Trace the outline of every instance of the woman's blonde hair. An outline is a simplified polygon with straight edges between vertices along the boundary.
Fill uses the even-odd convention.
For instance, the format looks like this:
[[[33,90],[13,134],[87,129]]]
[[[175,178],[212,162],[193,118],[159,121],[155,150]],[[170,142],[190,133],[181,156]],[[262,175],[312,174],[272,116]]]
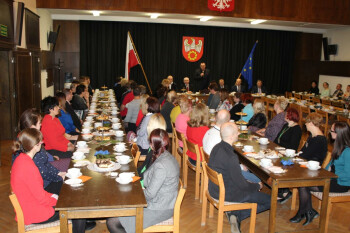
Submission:
[[[319,127],[322,121],[323,121],[323,118],[320,114],[316,113],[311,113],[306,117],[305,122],[306,123],[311,123],[309,122],[313,123],[314,126]]]
[[[275,103],[277,105],[284,111],[287,107],[289,102],[288,101],[285,97],[281,96],[282,97],[277,97],[277,99]]]
[[[166,130],[166,123],[164,118],[160,113],[156,113],[151,116],[147,126],[147,131],[148,137],[149,137],[152,131],[159,128],[160,129]]]
[[[120,84],[123,88],[128,82],[129,81],[125,78],[123,78],[120,82]]]
[[[163,79],[161,83],[162,86],[167,87],[170,85],[170,81],[167,79]]]
[[[148,107],[146,101],[149,96],[148,94],[142,94],[140,100],[141,98],[140,108],[144,116],[145,115],[148,113],[147,109]]]
[[[253,107],[255,115],[256,114],[260,113],[264,113],[265,115],[265,107],[264,102],[260,99],[256,99],[254,102]]]
[[[192,103],[190,101],[187,97],[188,96],[183,95],[179,97],[178,101],[179,107],[180,105],[181,113],[183,113],[188,112],[191,108],[192,107]]]
[[[167,97],[167,99],[166,100],[171,103],[174,103],[176,101],[177,97],[177,93],[176,92],[172,90],[173,91],[168,92]]]
[[[193,109],[190,114],[190,120],[187,122],[190,127],[197,127],[204,126],[208,126],[210,125],[209,116],[209,111],[207,106],[201,103],[198,103]]]

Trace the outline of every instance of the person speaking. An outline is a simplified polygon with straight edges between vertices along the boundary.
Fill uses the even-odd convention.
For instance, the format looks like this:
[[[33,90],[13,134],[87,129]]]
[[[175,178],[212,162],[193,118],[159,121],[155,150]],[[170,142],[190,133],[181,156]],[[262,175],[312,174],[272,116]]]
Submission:
[[[200,65],[200,68],[195,71],[195,79],[196,79],[198,84],[199,90],[203,90],[208,88],[209,84],[210,76],[210,70],[208,69],[206,69],[206,65],[203,61]]]

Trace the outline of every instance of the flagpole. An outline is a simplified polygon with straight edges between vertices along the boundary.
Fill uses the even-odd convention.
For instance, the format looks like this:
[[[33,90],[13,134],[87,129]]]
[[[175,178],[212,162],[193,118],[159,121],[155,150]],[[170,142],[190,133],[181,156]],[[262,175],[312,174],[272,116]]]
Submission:
[[[140,65],[146,81],[148,87],[151,94],[151,95],[153,94],[149,83],[143,67],[138,55],[138,53],[133,41],[132,37],[129,31],[128,30],[129,37],[130,35],[131,42],[135,51],[138,61]]]

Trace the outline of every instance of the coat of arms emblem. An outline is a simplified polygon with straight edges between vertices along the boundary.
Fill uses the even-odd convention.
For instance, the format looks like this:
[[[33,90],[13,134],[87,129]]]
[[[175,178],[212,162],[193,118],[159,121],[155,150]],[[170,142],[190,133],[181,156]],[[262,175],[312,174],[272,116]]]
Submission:
[[[234,7],[234,0],[208,0],[208,7],[210,10],[217,11],[233,11]]]
[[[184,58],[190,62],[195,62],[199,60],[202,56],[203,55],[203,51],[204,37],[194,37],[184,36],[183,39],[182,47],[182,51]]]

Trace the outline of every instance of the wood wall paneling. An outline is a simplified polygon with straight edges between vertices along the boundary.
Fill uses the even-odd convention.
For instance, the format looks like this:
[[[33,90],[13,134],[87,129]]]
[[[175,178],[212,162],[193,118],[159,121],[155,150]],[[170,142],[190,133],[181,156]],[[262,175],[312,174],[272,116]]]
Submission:
[[[350,61],[323,61],[319,62],[319,74],[322,75],[339,76],[346,77],[350,77]]]
[[[14,29],[13,10],[13,1],[11,0],[1,0],[0,3],[0,24],[7,26],[7,36],[0,36],[0,47],[3,48],[13,48],[14,46]]]
[[[25,18],[26,40],[27,48],[31,50],[41,51],[40,50],[40,44],[39,19],[40,17],[33,12],[26,8],[25,9]]]
[[[233,12],[224,12],[210,11],[207,6],[207,0],[128,0],[115,1],[107,0],[78,0],[74,1],[68,0],[37,0],[37,8],[68,9],[103,10],[134,11],[147,12],[171,13],[203,15],[224,16],[232,17],[277,20],[305,22],[350,25],[350,1],[346,0],[283,0],[235,0],[235,8]]]
[[[80,39],[79,31],[80,33],[79,26],[79,21],[72,21],[58,20],[54,20],[53,23],[54,30],[57,31],[58,25],[60,25],[60,31],[57,38],[56,42],[55,51],[58,52],[79,52],[80,50]]]

